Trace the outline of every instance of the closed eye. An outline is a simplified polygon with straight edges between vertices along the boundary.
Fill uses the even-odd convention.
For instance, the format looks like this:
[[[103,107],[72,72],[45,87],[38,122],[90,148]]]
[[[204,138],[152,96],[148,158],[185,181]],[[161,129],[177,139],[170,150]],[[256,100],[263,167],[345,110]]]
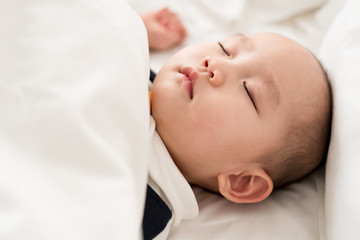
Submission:
[[[246,85],[246,81],[243,81],[243,85],[245,90],[246,90],[246,92],[250,99],[256,111],[257,111],[257,109],[252,97]]]
[[[228,56],[230,56],[230,55],[221,43],[221,42],[218,41],[218,43],[223,52]]]

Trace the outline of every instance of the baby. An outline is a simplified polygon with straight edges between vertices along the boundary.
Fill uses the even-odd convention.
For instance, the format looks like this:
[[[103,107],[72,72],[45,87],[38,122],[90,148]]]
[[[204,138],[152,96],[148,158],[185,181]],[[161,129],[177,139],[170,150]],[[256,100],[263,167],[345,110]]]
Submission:
[[[326,155],[331,121],[331,96],[328,81],[321,65],[309,51],[295,42],[281,35],[268,33],[245,35],[241,34],[229,37],[220,42],[213,42],[189,46],[175,54],[162,68],[156,77],[152,90],[152,115],[156,123],[156,129],[178,169],[189,183],[219,193],[229,200],[236,203],[252,203],[259,202],[267,198],[273,190],[287,185],[304,177],[316,168]]]
[[[277,34],[262,33],[245,36],[241,34],[229,37],[222,41],[193,45],[178,52],[163,66],[155,79],[151,94],[152,120],[150,124],[153,134],[151,138],[152,151],[149,162],[149,177],[143,224],[144,239],[166,239],[171,227],[179,224],[182,220],[195,218],[198,214],[198,205],[190,184],[196,185],[220,194],[230,201],[237,203],[255,203],[266,199],[275,189],[283,187],[305,176],[314,170],[326,155],[329,138],[331,117],[331,96],[327,78],[320,63],[307,49],[287,38]],[[166,8],[155,13],[141,15],[147,29],[150,49],[165,50],[182,42],[186,36],[186,32],[177,15]]]

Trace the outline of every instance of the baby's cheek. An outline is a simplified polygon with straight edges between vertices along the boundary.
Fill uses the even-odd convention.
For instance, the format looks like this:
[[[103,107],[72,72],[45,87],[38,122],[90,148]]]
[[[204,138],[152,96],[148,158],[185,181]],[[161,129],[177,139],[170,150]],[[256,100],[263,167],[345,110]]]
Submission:
[[[194,131],[197,131],[199,135],[203,136],[205,138],[219,138],[223,130],[228,127],[228,122],[229,116],[224,110],[223,112],[224,109],[220,107],[216,107],[212,106],[211,108],[201,107],[196,110],[196,119],[194,116],[191,120],[194,128]]]

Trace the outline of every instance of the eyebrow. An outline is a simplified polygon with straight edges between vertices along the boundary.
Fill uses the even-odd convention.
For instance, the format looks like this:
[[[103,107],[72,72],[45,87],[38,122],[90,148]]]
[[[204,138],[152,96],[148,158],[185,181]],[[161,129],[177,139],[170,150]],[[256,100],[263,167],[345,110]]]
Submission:
[[[274,80],[274,75],[273,77],[271,73],[271,75],[266,77],[264,81],[264,82],[268,89],[271,94],[271,100],[276,108],[279,104],[280,102],[280,98],[279,89],[277,85]]]
[[[240,35],[239,36],[247,37],[244,33],[238,32],[233,35],[234,36]]]
[[[233,37],[238,36],[243,37],[248,40],[251,41],[247,35],[243,33],[239,32],[231,36],[235,36]]]
[[[251,47],[249,48],[253,48],[254,47],[254,43],[253,42],[246,34],[239,32],[231,36],[234,37],[240,37],[244,43],[245,41],[247,45]]]

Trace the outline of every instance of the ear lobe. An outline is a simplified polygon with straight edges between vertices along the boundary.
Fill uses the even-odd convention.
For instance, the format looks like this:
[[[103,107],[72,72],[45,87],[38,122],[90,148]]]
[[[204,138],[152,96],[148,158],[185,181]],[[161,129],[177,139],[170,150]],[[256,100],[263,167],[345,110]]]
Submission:
[[[224,197],[233,202],[238,203],[254,203],[259,202],[267,198],[271,193],[273,189],[273,183],[269,175],[262,169],[257,169],[251,172],[247,172],[236,174],[232,174],[220,173],[218,176],[218,183],[219,191]]]

